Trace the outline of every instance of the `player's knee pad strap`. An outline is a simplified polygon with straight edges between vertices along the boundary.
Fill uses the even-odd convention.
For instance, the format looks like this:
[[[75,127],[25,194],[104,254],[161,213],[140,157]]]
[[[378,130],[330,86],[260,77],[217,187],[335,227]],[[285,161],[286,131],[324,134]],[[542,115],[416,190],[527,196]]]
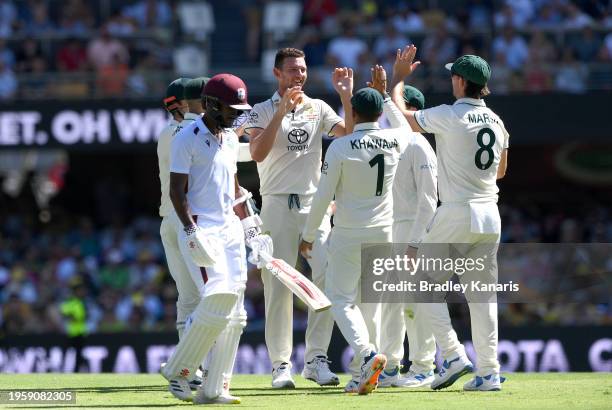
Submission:
[[[237,328],[242,329],[246,327],[247,323],[247,319],[246,314],[245,316],[231,317],[228,326],[232,328]]]

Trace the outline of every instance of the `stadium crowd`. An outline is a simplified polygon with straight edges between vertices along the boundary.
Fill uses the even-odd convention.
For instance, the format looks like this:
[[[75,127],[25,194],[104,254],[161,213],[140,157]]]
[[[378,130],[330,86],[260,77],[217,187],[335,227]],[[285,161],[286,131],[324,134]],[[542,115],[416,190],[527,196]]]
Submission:
[[[160,220],[156,218],[137,218],[127,225],[116,223],[98,229],[90,218],[58,217],[48,224],[41,226],[36,219],[20,214],[3,213],[1,217],[0,234],[0,334],[40,333],[63,330],[63,321],[58,307],[79,288],[84,289],[87,311],[87,323],[89,332],[145,331],[174,330],[176,315],[176,287],[168,273],[158,232]],[[504,204],[501,208],[504,229],[502,239],[504,243],[553,242],[612,242],[612,215],[609,208],[595,204],[586,213],[573,215],[562,211],[546,211],[534,205],[528,210]],[[612,309],[610,304],[589,303],[589,298],[584,296],[580,299],[564,301],[556,304],[534,303],[500,305],[500,321],[501,325],[556,324],[569,325],[612,324]],[[248,312],[250,330],[262,328],[264,320],[263,291],[259,273],[254,266],[250,266],[245,305]],[[463,305],[451,305],[458,320],[468,321],[467,307]],[[305,327],[306,309],[303,305],[301,310],[296,310],[296,328]],[[578,273],[584,264],[577,262],[574,268]],[[536,274],[532,265],[529,275]]]
[[[272,2],[267,0],[249,1],[238,0],[210,1],[208,12],[216,13],[233,8],[242,9],[240,25],[217,24],[212,33],[190,31],[181,8],[183,1],[157,0],[107,1],[72,0],[61,2],[57,0],[1,0],[0,5],[0,99],[19,97],[100,97],[145,96],[161,90],[175,72],[182,73],[193,60],[181,58],[178,45],[191,44],[205,54],[210,54],[211,38],[240,37],[237,52],[246,60],[234,65],[252,68],[245,77],[248,83],[261,82],[260,60],[265,50],[283,44],[291,44],[305,49],[312,79],[311,86],[326,90],[330,68],[338,64],[356,68],[358,82],[365,81],[373,64],[391,65],[396,49],[412,42],[418,45],[420,58],[425,63],[415,79],[415,84],[427,92],[445,91],[439,78],[445,75],[441,67],[461,54],[472,53],[480,55],[493,63],[493,76],[490,86],[495,93],[560,91],[578,93],[593,89],[612,89],[612,2],[607,0],[490,0],[443,1],[361,0],[308,0],[303,3],[300,26],[278,38],[265,24],[264,9]],[[208,55],[212,67],[225,67],[232,62],[217,61]]]

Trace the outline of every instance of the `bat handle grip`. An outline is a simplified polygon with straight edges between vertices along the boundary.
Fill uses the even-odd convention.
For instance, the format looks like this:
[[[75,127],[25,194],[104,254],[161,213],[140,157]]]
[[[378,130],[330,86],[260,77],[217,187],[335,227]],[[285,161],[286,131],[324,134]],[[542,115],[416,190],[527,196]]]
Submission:
[[[259,254],[260,257],[266,264],[270,262],[274,259],[274,257],[268,253],[264,251],[260,251]]]

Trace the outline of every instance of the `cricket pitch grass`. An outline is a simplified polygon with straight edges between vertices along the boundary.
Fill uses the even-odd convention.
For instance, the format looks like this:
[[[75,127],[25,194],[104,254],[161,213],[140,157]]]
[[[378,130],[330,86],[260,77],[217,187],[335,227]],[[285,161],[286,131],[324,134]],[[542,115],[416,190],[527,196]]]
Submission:
[[[411,390],[394,388],[379,389],[369,396],[343,393],[342,388],[348,380],[348,375],[341,376],[341,384],[337,387],[320,387],[296,375],[296,390],[273,390],[270,386],[270,375],[236,375],[232,382],[232,394],[241,397],[243,404],[227,406],[204,405],[208,407],[271,409],[479,409],[612,409],[612,373],[577,373],[509,374],[501,392],[464,392],[461,387],[471,376],[465,376],[448,389],[435,392],[425,388]],[[30,409],[77,408],[92,408],[96,409],[117,408],[153,409],[194,405],[176,400],[167,390],[167,383],[160,375],[150,374],[1,374],[0,379],[0,391],[5,396],[7,392],[28,389],[55,390],[70,390],[76,393],[76,404],[0,404],[0,408]]]

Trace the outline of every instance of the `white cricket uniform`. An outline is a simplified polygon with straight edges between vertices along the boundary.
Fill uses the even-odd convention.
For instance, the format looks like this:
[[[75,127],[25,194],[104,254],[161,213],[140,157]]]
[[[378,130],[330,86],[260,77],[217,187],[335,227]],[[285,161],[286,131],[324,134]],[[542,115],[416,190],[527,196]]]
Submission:
[[[496,179],[502,151],[509,146],[509,135],[500,118],[479,99],[461,98],[452,105],[443,105],[419,111],[415,115],[416,122],[427,132],[435,133],[438,162],[438,182],[441,205],[437,210],[423,239],[419,254],[428,257],[448,257],[448,247],[427,247],[428,243],[463,244],[463,257],[472,258],[483,256],[477,245],[488,244],[487,250],[500,239],[501,222],[497,206],[498,190]],[[497,357],[498,325],[496,303],[470,303],[474,296],[470,292],[466,292],[471,318],[472,336],[477,357],[478,375],[483,376],[500,371]],[[432,329],[443,356],[448,358],[465,351],[452,328],[446,304],[428,303],[420,305],[419,313],[423,312]],[[461,275],[460,280],[466,282],[479,279],[477,271]],[[496,276],[495,254],[491,254],[492,267]]]
[[[177,134],[172,144],[170,172],[189,175],[187,197],[191,212],[198,226],[223,243],[224,255],[213,267],[200,268],[192,261],[184,239],[186,235],[183,229],[179,234],[179,244],[192,278],[202,297],[218,293],[235,293],[244,288],[246,281],[246,254],[243,229],[239,219],[234,212],[236,162],[238,150],[238,138],[233,131],[223,132],[221,141],[207,129],[201,118],[198,118]]]
[[[262,198],[261,218],[263,222],[263,231],[269,233],[274,242],[274,256],[294,265],[297,261],[300,238],[321,173],[322,134],[329,134],[335,125],[343,121],[324,101],[306,98],[305,102],[286,115],[279,128],[271,151],[265,159],[257,164],[260,181],[260,191]],[[293,294],[266,269],[261,269],[264,288],[266,323],[265,327],[266,343],[272,364],[275,369],[282,363],[290,363],[293,344]],[[317,355],[326,356],[333,328],[333,319],[331,313],[327,311],[316,313],[309,310],[306,337],[305,361],[310,361]],[[327,257],[326,243],[331,227],[329,214],[317,227],[312,258],[309,262],[312,272],[312,281],[320,288],[324,288],[324,275]],[[255,105],[251,111],[246,133],[253,129],[266,129],[277,109],[281,98],[277,91],[270,99]]]
[[[179,245],[178,235],[182,228],[174,210],[169,194],[170,176],[170,154],[171,144],[177,132],[186,125],[188,113],[180,124],[174,119],[163,129],[158,139],[157,151],[159,168],[159,176],[161,188],[161,201],[159,213],[162,218],[160,229],[160,234],[166,257],[169,272],[176,284],[178,296],[177,305],[177,329],[181,338],[185,322],[188,316],[197,305],[200,299],[200,295],[190,275],[189,270],[181,253]]]
[[[303,232],[303,240],[310,242],[316,237],[316,230],[324,216],[328,206],[335,194],[336,208],[333,228],[330,240],[328,269],[326,275],[326,293],[332,302],[331,310],[338,326],[358,358],[352,362],[357,363],[377,348],[377,327],[370,312],[377,310],[368,305],[369,313],[362,312],[360,303],[361,259],[361,244],[366,243],[388,243],[392,242],[393,203],[392,186],[400,159],[407,146],[406,129],[381,130],[378,123],[357,123],[353,133],[332,142],[327,151],[323,168],[323,174]],[[354,378],[358,378],[359,369],[352,365],[350,370]]]
[[[419,133],[407,132],[404,137],[408,139],[408,147],[400,158],[393,189],[393,243],[405,243],[417,244],[421,240],[437,206],[437,185],[436,156],[429,142]],[[408,334],[410,370],[417,374],[426,373],[433,369],[436,350],[435,341],[430,328],[424,321],[421,315],[417,315],[418,305],[413,303],[384,303],[384,297],[381,309],[381,352],[387,356],[387,368],[391,369],[399,365],[404,355],[404,335]],[[392,128],[408,126],[407,120],[394,104],[385,104],[384,112]]]

